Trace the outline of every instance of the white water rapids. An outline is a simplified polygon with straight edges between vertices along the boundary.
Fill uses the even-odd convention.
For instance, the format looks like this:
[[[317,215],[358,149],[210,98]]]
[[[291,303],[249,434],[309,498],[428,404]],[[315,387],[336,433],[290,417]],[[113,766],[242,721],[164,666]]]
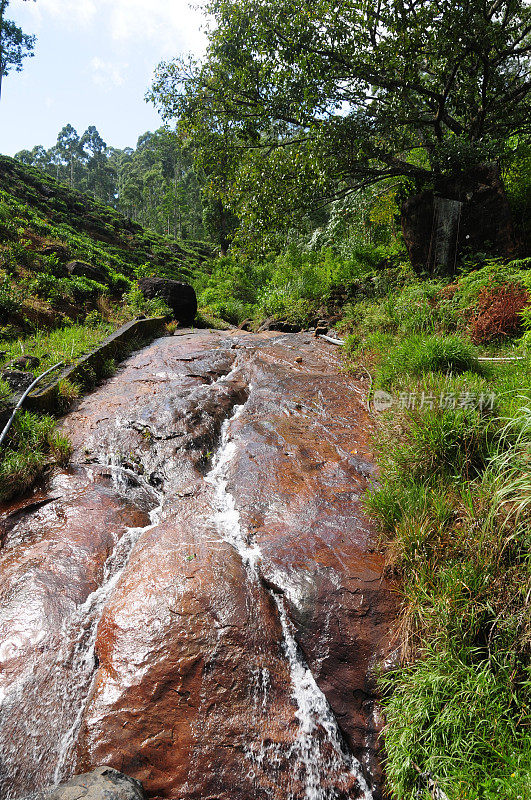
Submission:
[[[337,795],[335,785],[323,785],[323,773],[335,775],[336,783],[341,783],[341,775],[355,778],[358,784],[360,800],[372,800],[372,794],[363,776],[360,764],[346,749],[335,718],[325,696],[318,686],[296,642],[293,625],[289,619],[284,597],[267,588],[277,607],[283,636],[282,646],[288,663],[291,681],[292,695],[297,707],[296,715],[299,726],[298,736],[289,755],[295,755],[298,765],[303,767],[305,800],[333,800]],[[229,468],[236,451],[236,443],[231,439],[230,426],[243,412],[245,404],[235,409],[231,418],[225,421],[222,428],[220,446],[213,461],[212,468],[205,479],[215,490],[217,509],[213,519],[222,538],[235,548],[246,567],[249,581],[259,582],[259,565],[262,555],[259,545],[246,536],[242,527],[234,496],[228,490]],[[256,759],[262,761],[266,753],[261,753]]]

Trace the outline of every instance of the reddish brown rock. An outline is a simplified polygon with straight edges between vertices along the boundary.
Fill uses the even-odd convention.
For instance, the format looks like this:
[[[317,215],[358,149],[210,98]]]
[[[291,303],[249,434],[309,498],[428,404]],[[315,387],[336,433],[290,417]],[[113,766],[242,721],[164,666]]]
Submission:
[[[383,560],[372,550],[373,531],[361,511],[360,498],[373,471],[366,441],[368,423],[359,387],[339,372],[335,351],[305,335],[280,335],[269,332],[257,336],[204,333],[160,340],[130,359],[106,385],[84,399],[64,423],[74,440],[76,460],[93,462],[91,480],[83,479],[89,497],[115,481],[114,502],[119,503],[118,489],[145,509],[160,501],[160,517],[140,531],[99,606],[91,607],[96,659],[90,662],[84,695],[78,702],[79,717],[63,750],[61,778],[105,764],[142,781],[150,797],[223,800],[304,800],[321,786],[328,798],[361,798],[363,781],[348,749],[360,760],[377,798],[381,785],[376,739],[381,726],[375,708],[373,664],[389,654],[394,605],[391,589],[383,579]],[[21,786],[42,785],[57,747],[43,744],[45,733],[58,730],[52,701],[48,718],[31,720],[37,733],[34,745],[16,733]],[[103,538],[120,526],[85,512],[79,539]],[[76,686],[80,660],[67,659],[62,669]],[[85,589],[102,581],[101,564],[75,597],[82,604]],[[67,542],[75,535],[76,524],[67,514],[63,527]],[[35,694],[48,683],[39,669],[34,674]],[[91,643],[80,636],[78,652],[82,655]],[[59,660],[61,645],[57,641],[49,646]]]
[[[58,754],[58,739],[75,717],[76,707],[82,699],[83,686],[79,687],[81,696],[75,694],[70,668],[77,637],[82,636],[86,620],[76,620],[76,611],[98,587],[102,579],[104,565],[126,528],[146,524],[147,515],[117,496],[109,481],[93,481],[85,469],[57,475],[46,493],[5,508],[2,517],[2,549],[0,553],[0,701],[1,705],[0,750],[3,765],[0,774],[2,796],[18,796],[46,786],[52,781]]]

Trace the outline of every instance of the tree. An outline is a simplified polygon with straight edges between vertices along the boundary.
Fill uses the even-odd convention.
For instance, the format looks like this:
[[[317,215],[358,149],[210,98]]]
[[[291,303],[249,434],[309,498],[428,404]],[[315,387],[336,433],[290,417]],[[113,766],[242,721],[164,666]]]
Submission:
[[[12,21],[5,18],[5,13],[9,4],[9,0],[0,0],[0,98],[1,100],[2,85],[3,77],[9,74],[13,70],[20,72],[23,68],[23,60],[28,57],[32,57],[36,40],[35,36],[24,34],[20,27]]]
[[[107,159],[107,144],[102,138],[95,126],[89,126],[82,136],[80,142],[80,148],[85,158],[88,170],[87,175],[87,189],[97,198],[105,202],[112,202],[115,189],[115,179]]]
[[[70,188],[74,188],[74,179],[75,163],[81,156],[81,144],[79,136],[71,124],[66,124],[58,135],[56,147],[60,157],[68,166]]]
[[[498,156],[510,136],[528,137],[531,131],[531,83],[529,72],[531,45],[531,8],[526,0],[339,0],[210,0],[207,9],[215,19],[205,60],[181,59],[160,64],[150,95],[167,119],[175,119],[194,137],[203,138],[206,124],[216,132],[229,126],[241,149],[237,182],[254,183],[255,192],[262,200],[258,214],[269,215],[273,203],[285,204],[286,193],[297,194],[297,203],[320,204],[346,196],[378,181],[406,179],[418,189],[440,176]]]

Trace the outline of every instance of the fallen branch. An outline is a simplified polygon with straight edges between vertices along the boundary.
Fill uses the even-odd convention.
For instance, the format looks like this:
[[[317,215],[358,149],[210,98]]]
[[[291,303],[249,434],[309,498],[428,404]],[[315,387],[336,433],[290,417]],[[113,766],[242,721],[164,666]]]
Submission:
[[[477,358],[481,362],[510,362],[518,360],[525,360],[525,355],[520,357],[483,357]]]
[[[337,339],[333,338],[323,334],[319,334],[319,338],[323,339],[328,342],[335,345],[339,346],[343,346],[345,344],[345,340]]]

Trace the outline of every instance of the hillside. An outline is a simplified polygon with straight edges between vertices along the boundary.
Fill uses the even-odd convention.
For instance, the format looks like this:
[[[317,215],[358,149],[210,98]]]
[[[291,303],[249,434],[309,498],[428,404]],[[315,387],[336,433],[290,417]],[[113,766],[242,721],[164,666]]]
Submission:
[[[111,306],[130,290],[136,277],[155,274],[192,282],[205,250],[205,245],[196,247],[164,238],[148,231],[110,208],[95,201],[85,195],[70,190],[38,170],[24,166],[9,158],[0,157],[0,338],[9,338],[41,328],[55,327],[71,321],[83,321],[90,312],[97,309],[104,318],[109,317]],[[84,262],[73,269],[66,266],[73,261]]]

